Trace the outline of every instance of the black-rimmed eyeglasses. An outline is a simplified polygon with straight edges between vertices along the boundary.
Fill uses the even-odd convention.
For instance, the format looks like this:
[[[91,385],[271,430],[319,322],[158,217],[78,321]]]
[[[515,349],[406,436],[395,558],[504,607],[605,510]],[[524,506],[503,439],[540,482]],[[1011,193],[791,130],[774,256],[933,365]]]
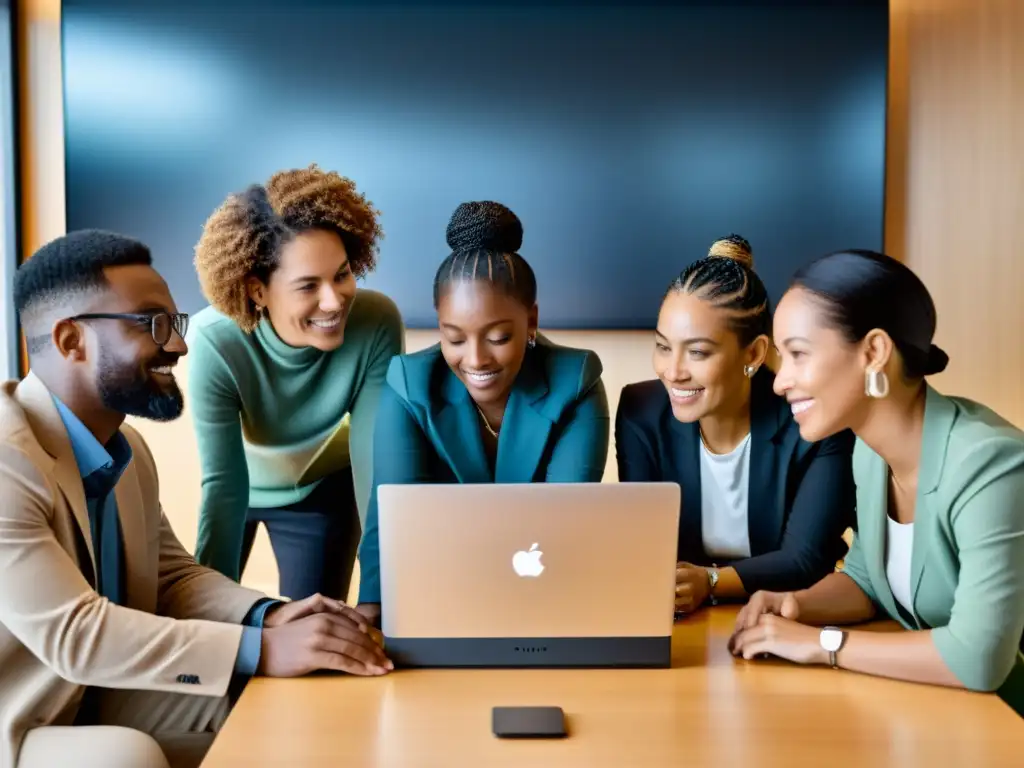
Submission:
[[[189,323],[189,315],[185,313],[176,313],[159,312],[155,313],[87,313],[68,318],[68,320],[111,319],[129,320],[142,324],[148,324],[154,341],[157,345],[163,347],[171,340],[173,331],[184,339]]]

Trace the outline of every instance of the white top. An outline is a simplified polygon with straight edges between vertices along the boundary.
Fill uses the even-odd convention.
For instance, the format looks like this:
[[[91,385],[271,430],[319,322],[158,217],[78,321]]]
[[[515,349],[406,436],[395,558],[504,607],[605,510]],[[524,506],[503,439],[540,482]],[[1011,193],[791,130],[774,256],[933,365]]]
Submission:
[[[702,510],[702,534],[704,550],[711,557],[725,560],[751,557],[748,524],[748,498],[750,455],[750,433],[728,454],[719,455],[710,452],[701,439],[700,462]]]
[[[911,559],[913,540],[913,523],[900,524],[887,515],[886,574],[890,589],[898,603],[913,616],[911,588]]]

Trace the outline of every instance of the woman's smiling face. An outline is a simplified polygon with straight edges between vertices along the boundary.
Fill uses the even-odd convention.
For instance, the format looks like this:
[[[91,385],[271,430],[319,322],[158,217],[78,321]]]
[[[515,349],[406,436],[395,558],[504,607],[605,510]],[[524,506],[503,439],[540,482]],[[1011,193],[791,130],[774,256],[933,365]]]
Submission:
[[[674,417],[681,422],[695,422],[722,409],[734,410],[737,400],[745,396],[747,379],[743,368],[749,364],[759,365],[758,352],[751,347],[741,348],[738,335],[730,326],[728,312],[693,294],[676,291],[670,293],[663,302],[658,319],[653,356],[653,368],[668,392]]]
[[[776,375],[774,389],[789,402],[803,440],[816,442],[842,431],[860,420],[867,403],[864,389],[868,358],[863,344],[852,343],[843,336],[842,332],[829,324],[821,302],[805,289],[797,287],[788,291],[780,302],[774,317],[774,336],[780,355],[780,367]]]
[[[468,390],[473,400],[480,406],[503,401],[508,395],[523,364],[529,339],[537,331],[537,308],[528,309],[518,300],[484,280],[461,280],[450,286],[439,299],[437,310],[441,339],[441,350],[447,364]]]
[[[280,263],[265,286],[254,278],[250,279],[249,291],[255,302],[264,306],[276,333],[284,342],[293,347],[312,347],[326,351],[337,349],[343,343],[345,324],[356,295],[357,287],[344,242],[336,232],[316,228],[297,234],[281,248]]]

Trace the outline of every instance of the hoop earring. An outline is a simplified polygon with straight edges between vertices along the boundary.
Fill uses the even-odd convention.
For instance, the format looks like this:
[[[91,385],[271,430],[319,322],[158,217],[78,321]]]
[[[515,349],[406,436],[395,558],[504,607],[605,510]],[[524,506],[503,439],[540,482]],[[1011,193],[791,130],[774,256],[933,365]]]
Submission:
[[[530,336],[527,341],[527,345],[530,349],[535,348],[536,344],[536,337],[534,336]]]
[[[880,399],[885,398],[889,392],[889,381],[884,371],[878,370],[868,370],[865,374],[865,394],[870,397]]]
[[[749,365],[745,365],[743,369],[744,375],[751,379],[756,372],[757,370],[756,366]]]

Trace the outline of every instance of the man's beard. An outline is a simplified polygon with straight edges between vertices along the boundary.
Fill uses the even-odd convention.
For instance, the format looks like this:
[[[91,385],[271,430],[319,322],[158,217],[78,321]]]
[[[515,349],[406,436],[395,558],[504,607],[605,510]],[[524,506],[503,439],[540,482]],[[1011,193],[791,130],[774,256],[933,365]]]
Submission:
[[[167,386],[162,386],[147,375],[146,370],[136,365],[126,365],[118,361],[104,351],[100,352],[98,364],[98,392],[104,406],[114,412],[159,421],[170,421],[180,417],[184,406],[183,396],[176,382],[172,379]],[[147,368],[173,364],[179,355],[168,355],[155,358],[147,364]]]

